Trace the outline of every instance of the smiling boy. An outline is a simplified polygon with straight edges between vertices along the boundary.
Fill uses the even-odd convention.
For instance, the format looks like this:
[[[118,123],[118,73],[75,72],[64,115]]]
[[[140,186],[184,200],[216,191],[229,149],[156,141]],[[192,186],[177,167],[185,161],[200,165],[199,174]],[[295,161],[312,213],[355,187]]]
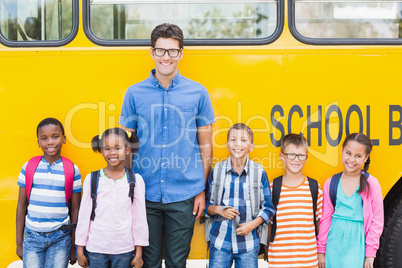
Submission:
[[[59,120],[52,118],[46,118],[39,123],[37,127],[38,146],[43,150],[43,156],[35,157],[24,165],[18,178],[19,194],[17,209],[16,232],[17,254],[23,261],[23,267],[35,268],[44,267],[67,268],[69,259],[71,264],[76,262],[75,251],[74,235],[77,221],[82,188],[80,171],[71,161],[60,156],[61,150],[66,141],[63,126]],[[32,174],[31,183],[28,183],[28,174]],[[33,159],[38,159],[34,167],[31,163]],[[28,184],[31,188],[27,191]],[[69,180],[69,187],[66,186]],[[68,201],[68,196],[72,196]]]
[[[303,173],[303,168],[308,157],[308,144],[306,139],[300,134],[289,134],[284,136],[281,142],[281,149],[280,158],[283,162],[285,167],[285,174],[275,179],[271,185],[273,202],[277,210],[275,218],[270,226],[269,253],[268,251],[269,263],[269,267],[293,267],[308,268],[318,267],[317,254],[316,231],[317,226],[322,214],[322,191],[316,180],[306,177]]]
[[[275,212],[271,199],[268,177],[261,165],[249,159],[249,154],[254,147],[252,130],[245,124],[239,123],[232,126],[229,130],[227,138],[227,148],[230,153],[230,159],[216,164],[208,179],[206,206],[206,216],[214,219],[209,235],[210,243],[209,268],[230,268],[235,260],[235,268],[243,267],[258,268],[258,256],[262,234],[259,228],[262,224],[266,227]]]

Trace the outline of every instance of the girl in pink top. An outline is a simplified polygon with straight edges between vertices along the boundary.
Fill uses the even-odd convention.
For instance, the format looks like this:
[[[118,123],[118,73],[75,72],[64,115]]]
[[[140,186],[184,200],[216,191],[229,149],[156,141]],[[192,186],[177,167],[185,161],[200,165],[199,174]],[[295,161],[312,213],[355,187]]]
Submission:
[[[142,257],[142,246],[148,246],[148,227],[146,218],[145,197],[145,184],[140,174],[135,174],[134,198],[129,197],[130,187],[127,179],[129,170],[124,167],[125,158],[129,156],[130,152],[138,149],[139,140],[135,133],[127,132],[120,128],[107,129],[103,134],[93,137],[92,147],[95,152],[100,152],[108,165],[99,171],[99,177],[94,218],[91,220],[92,205],[91,192],[91,173],[87,176],[84,183],[83,192],[76,233],[77,252],[79,265],[83,267],[110,268],[125,268],[132,267],[141,268],[143,264]],[[88,252],[88,259],[84,254],[84,246]]]
[[[344,166],[344,170],[341,174],[337,188],[335,208],[332,204],[330,194],[331,179],[335,181],[335,176],[327,180],[324,186],[323,214],[320,223],[317,245],[319,268],[337,268],[341,267],[356,268],[372,268],[376,252],[379,246],[379,241],[383,228],[383,221],[384,217],[382,193],[377,179],[367,173],[370,162],[370,154],[372,150],[372,142],[368,137],[361,133],[354,133],[347,136],[343,144],[342,155],[342,163]]]

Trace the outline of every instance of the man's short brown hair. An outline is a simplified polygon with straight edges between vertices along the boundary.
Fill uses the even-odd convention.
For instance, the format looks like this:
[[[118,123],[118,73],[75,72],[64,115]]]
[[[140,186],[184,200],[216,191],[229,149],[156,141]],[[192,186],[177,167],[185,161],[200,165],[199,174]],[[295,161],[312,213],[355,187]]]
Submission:
[[[151,47],[155,47],[155,45],[156,41],[160,38],[171,38],[177,40],[179,43],[179,47],[183,49],[184,40],[183,33],[181,29],[176,25],[174,24],[164,23],[155,27],[151,34]]]

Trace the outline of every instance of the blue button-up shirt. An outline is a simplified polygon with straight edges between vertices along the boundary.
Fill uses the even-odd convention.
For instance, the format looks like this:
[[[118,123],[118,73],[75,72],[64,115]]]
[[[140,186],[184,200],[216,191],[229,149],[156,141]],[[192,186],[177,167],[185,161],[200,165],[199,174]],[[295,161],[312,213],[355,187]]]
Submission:
[[[209,174],[206,201],[206,209],[206,214],[210,205],[222,206],[228,206],[236,208],[240,213],[240,219],[239,223],[249,222],[253,220],[249,189],[249,179],[248,160],[243,170],[240,174],[233,170],[229,158],[229,163],[226,168],[225,173],[228,179],[222,178],[213,178],[213,171]],[[218,220],[214,221],[211,229],[210,236],[211,246],[225,252],[240,253],[248,252],[256,248],[260,244],[257,229],[252,230],[247,236],[241,236],[236,234],[236,225],[234,220],[222,220],[222,217],[218,215]],[[273,204],[271,200],[271,194],[267,175],[264,170],[261,177],[260,186],[261,195],[260,208],[258,215],[264,220],[264,224],[268,224],[275,212]],[[211,190],[214,185],[214,180],[219,179],[225,181],[222,199],[217,205],[211,198]]]
[[[149,78],[130,87],[127,91],[123,103],[120,121],[120,125],[136,130],[140,141],[140,146],[134,160],[133,169],[143,177],[146,187],[146,199],[153,202],[169,203],[187,200],[201,192],[204,188],[204,172],[197,137],[197,128],[214,123],[214,116],[212,106],[208,92],[204,86],[182,76],[178,73],[171,82],[169,88],[165,89],[154,77],[155,70],[152,70]]]

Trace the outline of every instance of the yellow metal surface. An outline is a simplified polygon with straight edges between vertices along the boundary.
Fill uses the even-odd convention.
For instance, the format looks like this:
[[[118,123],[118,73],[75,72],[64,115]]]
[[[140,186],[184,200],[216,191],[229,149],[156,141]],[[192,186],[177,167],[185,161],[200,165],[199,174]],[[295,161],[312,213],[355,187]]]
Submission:
[[[401,135],[400,128],[391,126],[401,124],[402,114],[396,110],[401,109],[400,63],[402,59],[402,46],[306,46],[296,41],[285,27],[283,35],[273,44],[255,47],[187,47],[180,68],[181,74],[206,86],[210,94],[216,118],[213,135],[214,151],[214,161],[220,161],[229,156],[225,147],[227,130],[233,123],[245,122],[254,130],[256,147],[250,158],[262,163],[271,180],[284,172],[279,157],[279,150],[271,140],[277,140],[291,128],[292,132],[303,132],[311,141],[310,155],[304,173],[316,179],[321,184],[334,173],[342,170],[339,146],[331,146],[327,140],[336,140],[341,125],[343,141],[347,127],[351,133],[358,131],[361,123],[364,132],[380,143],[373,150],[370,171],[380,181],[384,196],[400,178],[402,169],[400,157],[401,145],[390,145],[390,137],[397,140]],[[67,143],[63,148],[62,154],[72,159],[81,171],[83,178],[91,171],[103,166],[104,162],[100,154],[94,154],[90,148],[90,139],[105,129],[117,125],[124,93],[129,86],[146,78],[153,66],[148,47],[125,47],[107,48],[95,46],[87,40],[81,28],[77,38],[65,48],[7,48],[0,45],[0,140],[3,144],[0,156],[0,268],[17,259],[15,252],[15,215],[18,189],[17,178],[23,164],[32,156],[42,154],[36,143],[36,126],[44,117],[55,117],[62,121],[66,129]],[[202,224],[196,223],[190,258],[197,259],[205,258],[206,248]],[[309,127],[308,122],[322,122]]]

